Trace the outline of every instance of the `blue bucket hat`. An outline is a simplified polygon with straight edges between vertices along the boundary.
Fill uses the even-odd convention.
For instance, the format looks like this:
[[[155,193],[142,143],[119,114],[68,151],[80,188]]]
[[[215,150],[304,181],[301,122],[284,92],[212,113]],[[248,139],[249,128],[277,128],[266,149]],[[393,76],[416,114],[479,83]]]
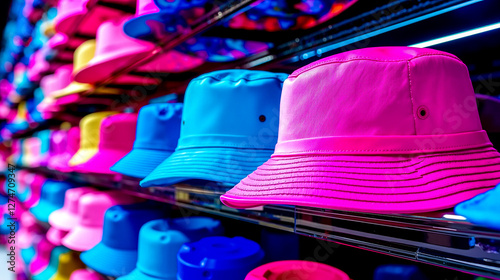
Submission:
[[[150,221],[141,228],[139,235],[138,260],[136,268],[128,275],[116,279],[119,280],[176,280],[177,268],[177,254],[179,250],[184,243],[196,241],[204,237],[222,234],[223,229],[220,222],[211,218],[199,217],[193,217],[189,218],[166,219]]]
[[[208,237],[196,242],[188,243],[184,244],[179,251],[178,256],[178,269],[177,280],[202,280],[206,279],[217,280],[244,280],[246,275],[253,269],[262,264],[264,253],[260,246],[256,242],[240,237],[229,238],[227,237],[215,236],[217,237]]]
[[[142,187],[170,185],[189,180],[199,180],[219,182],[223,184],[234,185],[253,171],[264,162],[269,159],[277,142],[280,99],[283,82],[287,78],[287,74],[273,73],[262,71],[240,70],[223,70],[205,74],[191,81],[186,91],[179,143],[174,153],[149,174],[141,183]]]
[[[180,103],[166,103],[162,104],[153,104],[145,106],[139,111],[136,133],[133,149],[129,153],[110,168],[111,170],[125,175],[142,179],[148,175],[151,171],[172,154],[177,146],[180,132],[183,105]]]
[[[51,180],[47,180],[42,186],[40,199],[39,203],[30,209],[30,212],[40,221],[44,222],[48,222],[49,215],[56,210],[62,208],[64,204],[65,195],[65,191],[73,187],[72,185],[66,182],[55,181]]]
[[[456,214],[466,217],[468,221],[469,221],[475,224],[498,230],[500,230],[500,216],[498,215],[500,212],[500,206],[498,202],[500,201],[500,184],[495,187],[495,188],[484,193],[480,194],[469,200],[463,202],[457,205],[454,210]]]
[[[137,253],[139,233],[140,229],[146,222],[164,217],[165,213],[162,208],[155,204],[144,203],[139,204],[125,205],[123,206],[119,205],[111,207],[106,211],[104,219],[103,236],[101,242],[88,251],[84,252],[80,255],[81,260],[90,268],[100,273],[108,276],[117,277],[125,275],[135,269],[137,261]]]

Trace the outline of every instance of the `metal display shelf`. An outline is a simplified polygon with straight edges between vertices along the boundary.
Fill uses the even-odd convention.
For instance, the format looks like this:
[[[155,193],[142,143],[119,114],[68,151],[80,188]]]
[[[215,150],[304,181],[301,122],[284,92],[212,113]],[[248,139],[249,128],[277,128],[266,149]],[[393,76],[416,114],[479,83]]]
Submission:
[[[209,184],[202,187],[184,184],[164,187],[140,188],[138,179],[118,175],[112,176],[56,172],[45,168],[30,168],[31,171],[41,173],[51,178],[73,181],[80,184],[123,190],[132,195],[180,206],[182,215],[195,215],[206,213],[248,222],[359,248],[398,257],[492,278],[500,279],[500,232],[471,224],[462,217],[453,214],[452,210],[412,215],[397,214],[389,215],[351,212],[293,206],[275,205],[243,210],[232,209],[222,204],[218,198],[229,188],[214,184]]]

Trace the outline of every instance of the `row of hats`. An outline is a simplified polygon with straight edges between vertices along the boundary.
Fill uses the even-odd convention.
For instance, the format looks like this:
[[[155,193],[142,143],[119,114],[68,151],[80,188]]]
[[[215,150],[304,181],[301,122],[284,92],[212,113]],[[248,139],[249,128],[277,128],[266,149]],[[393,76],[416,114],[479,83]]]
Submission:
[[[20,254],[34,280],[57,279],[73,279],[75,270],[80,275],[102,279],[99,274],[80,270],[86,266],[103,275],[125,279],[208,279],[263,279],[279,279],[281,274],[294,275],[300,279],[328,279],[349,279],[346,274],[337,269],[325,265],[293,261],[272,263],[256,268],[263,262],[264,252],[258,244],[242,237],[229,238],[222,236],[223,230],[220,222],[211,218],[197,217],[165,219],[166,213],[162,205],[126,196],[116,191],[101,191],[87,187],[73,187],[64,182],[48,180],[43,183],[41,199],[29,212],[19,211],[21,228],[17,234],[17,238]],[[51,227],[45,236],[33,242],[37,232],[41,232],[40,226],[35,220],[48,221]],[[294,246],[288,242],[287,246]]]
[[[358,50],[329,57],[300,69],[287,78],[286,74],[244,70],[223,70],[205,74],[192,80],[186,91],[184,104],[154,104],[146,106],[137,114],[101,112],[88,115],[80,122],[81,140],[79,150],[68,163],[73,171],[108,174],[114,171],[142,179],[141,187],[163,186],[191,180],[211,181],[236,187],[220,198],[229,207],[245,208],[269,204],[287,204],[384,213],[423,212],[450,208],[492,188],[500,181],[500,170],[496,167],[500,157],[482,129],[470,80],[464,64],[453,55],[435,50],[403,47],[383,47]],[[435,76],[445,77],[438,83],[449,88],[438,91],[434,89],[436,85],[426,72],[413,72],[414,77],[422,80],[409,100],[408,87],[393,88],[393,81],[410,84],[409,77],[401,75],[394,60],[412,61],[418,67],[433,69]],[[345,76],[344,67],[360,76],[369,75],[381,78],[390,75],[393,79],[379,85],[379,90],[374,92],[363,79],[350,79],[342,83],[325,78],[324,70],[337,78]],[[457,104],[467,108],[469,118],[456,121],[448,104]],[[357,73],[357,65],[350,60],[364,64],[363,73]],[[377,68],[381,63],[389,68],[382,73]],[[436,97],[428,97],[431,87]],[[389,101],[386,92],[391,88],[391,97]],[[402,102],[409,108],[403,111]],[[429,102],[437,98],[443,102]],[[436,139],[436,130],[442,138]]]

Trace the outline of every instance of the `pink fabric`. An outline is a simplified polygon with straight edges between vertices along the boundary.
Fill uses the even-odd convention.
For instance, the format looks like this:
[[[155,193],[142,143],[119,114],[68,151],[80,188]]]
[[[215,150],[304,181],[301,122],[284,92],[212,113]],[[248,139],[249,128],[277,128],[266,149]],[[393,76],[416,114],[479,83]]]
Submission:
[[[59,154],[54,156],[49,162],[49,168],[57,170],[61,172],[70,172],[74,169],[67,164],[71,158],[78,151],[80,143],[80,131],[79,127],[73,127],[68,131],[67,142],[64,151]]]
[[[20,223],[21,225],[16,237],[16,242],[20,249],[24,249],[29,248],[34,242],[34,237],[38,234],[40,234],[43,230],[41,226],[37,222],[30,212],[26,211],[20,217]]]
[[[134,141],[137,122],[137,114],[133,113],[123,113],[109,116],[102,121],[100,128],[100,137],[98,151],[95,155],[86,162],[72,167],[78,172],[85,172],[105,174],[117,174],[109,169],[109,168],[126,155],[132,150]]]
[[[96,48],[95,57],[88,64],[88,65],[75,74],[75,81],[83,83],[93,83],[101,82],[108,78],[113,74],[150,56],[155,52],[160,50],[152,43],[132,38],[126,35],[123,30],[123,24],[131,18],[127,16],[104,22],[97,31]],[[144,72],[183,72],[194,68],[202,64],[204,60],[173,51],[159,55],[152,61],[145,64],[134,70]],[[150,78],[141,78],[142,83],[152,82]]]
[[[30,208],[38,203],[40,199],[41,193],[41,188],[44,183],[46,179],[41,175],[37,174],[31,174],[33,175],[28,178],[31,178],[27,181],[27,185],[31,188],[31,194],[27,201],[24,202],[25,207]]]
[[[142,201],[141,199],[134,197],[125,195],[118,191],[109,191],[107,192],[89,193],[82,196],[81,197],[78,204],[78,216],[77,223],[62,240],[63,245],[75,251],[85,251],[90,249],[96,245],[101,241],[105,211],[112,206],[117,205],[131,204]]]
[[[249,272],[245,279],[246,280],[278,280],[282,279],[305,280],[348,280],[350,279],[346,273],[338,269],[325,264],[307,261],[278,261],[263,265]]]
[[[32,275],[37,274],[44,270],[48,265],[50,260],[51,252],[56,247],[47,240],[45,238],[41,240],[40,241],[36,247],[36,254],[33,260],[30,264],[29,270]]]
[[[88,0],[60,0],[57,7],[58,13],[54,21],[56,31],[60,33],[66,34],[70,34],[72,30],[77,24],[80,19],[88,12],[86,7]]]
[[[54,228],[55,227],[50,227],[46,234],[46,236],[47,240],[56,246],[61,246],[62,244],[61,242],[63,238],[67,235],[68,231],[66,231]]]
[[[49,217],[49,224],[54,228],[66,231],[70,231],[73,227],[77,225],[78,211],[78,206],[80,198],[84,195],[90,193],[97,193],[96,189],[89,187],[81,187],[67,190],[65,194],[64,207],[51,213]]]
[[[106,280],[105,277],[101,276],[99,273],[91,271],[84,269],[78,269],[80,270],[75,270],[71,275],[69,280]]]
[[[352,51],[325,58],[295,71],[284,83],[280,114],[278,143],[274,154],[270,159],[231,190],[221,197],[222,202],[230,207],[243,208],[269,204],[287,204],[365,212],[398,213],[422,212],[446,209],[489,189],[500,182],[500,154],[495,150],[481,127],[475,99],[467,68],[456,56],[436,50],[401,47],[379,47]]]

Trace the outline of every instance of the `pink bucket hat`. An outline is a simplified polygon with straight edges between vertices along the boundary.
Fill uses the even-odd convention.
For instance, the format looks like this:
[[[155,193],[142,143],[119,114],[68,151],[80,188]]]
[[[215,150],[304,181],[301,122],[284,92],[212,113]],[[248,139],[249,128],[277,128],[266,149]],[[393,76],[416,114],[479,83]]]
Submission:
[[[278,280],[283,279],[306,280],[348,280],[350,279],[347,274],[340,270],[331,266],[325,264],[308,261],[278,261],[263,265],[253,270],[246,276],[245,280]]]
[[[83,83],[96,83],[104,81],[118,71],[146,58],[155,52],[161,50],[152,43],[135,39],[127,36],[122,29],[125,23],[131,17],[123,17],[105,22],[100,26],[97,32],[97,42],[95,56],[86,66],[75,74],[75,81]],[[166,73],[187,71],[201,65],[204,60],[173,51],[171,51],[160,55],[152,61],[134,70],[137,72],[161,72]],[[141,77],[139,83],[149,83],[151,78],[145,77]]]
[[[90,187],[80,187],[67,190],[65,194],[64,206],[62,208],[55,211],[50,214],[49,219],[49,224],[53,227],[65,231],[69,231],[77,225],[78,211],[78,207],[80,198],[84,195],[90,193],[94,193],[99,192],[95,189]]]
[[[424,212],[450,208],[491,188],[500,182],[500,155],[493,147],[480,123],[474,93],[466,66],[456,56],[436,50],[405,47],[380,47],[352,51],[325,58],[295,71],[284,83],[280,114],[278,142],[274,153],[269,160],[220,198],[229,207],[244,208],[268,204],[286,204],[354,211],[386,213],[407,213]]]
[[[73,127],[68,130],[64,148],[61,152],[55,155],[49,159],[48,167],[55,170],[62,172],[70,172],[74,169],[68,165],[69,160],[75,155],[79,148],[80,142],[80,127]]]
[[[120,17],[126,14],[126,12],[97,4],[93,6],[90,10],[87,8],[89,0],[60,0],[57,7],[58,13],[54,20],[55,30],[58,32],[70,35],[77,33],[91,36],[96,34],[97,29],[102,22],[111,19]]]
[[[137,114],[133,113],[122,113],[109,116],[103,119],[100,127],[98,149],[97,153],[86,162],[73,166],[74,170],[77,172],[88,173],[111,174],[117,174],[109,169],[112,166],[131,151],[134,143],[137,120]]]
[[[78,269],[80,270],[75,270],[71,275],[69,279],[70,280],[105,280],[107,279],[99,274],[99,273],[85,269]]]
[[[62,244],[68,248],[77,251],[85,251],[90,249],[99,243],[102,237],[103,231],[104,215],[107,209],[115,205],[134,204],[132,203],[140,202],[141,199],[125,195],[118,191],[110,191],[108,192],[89,193],[82,196],[81,197],[78,204],[78,214],[77,223],[62,240]]]

